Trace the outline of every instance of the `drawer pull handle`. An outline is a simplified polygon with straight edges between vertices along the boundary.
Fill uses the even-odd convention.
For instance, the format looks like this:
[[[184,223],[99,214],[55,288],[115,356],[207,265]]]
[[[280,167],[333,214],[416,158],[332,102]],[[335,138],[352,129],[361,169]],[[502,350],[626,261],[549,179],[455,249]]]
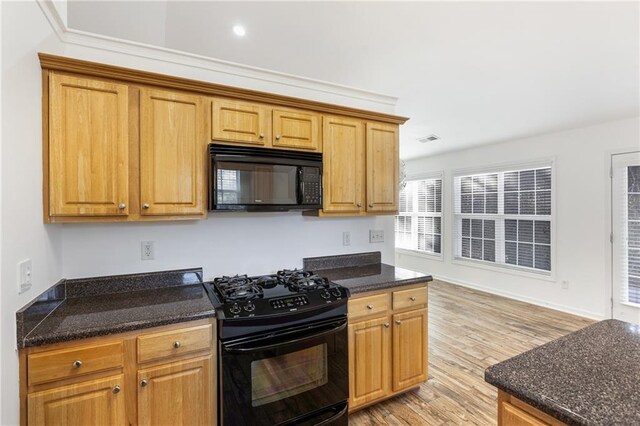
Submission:
[[[411,295],[410,299],[412,302],[416,301],[416,297],[412,296]]]
[[[259,136],[260,139],[262,139],[266,136],[265,135],[264,133],[260,133]]]
[[[395,323],[398,325],[402,324],[401,323],[401,321],[399,320],[395,320]]]
[[[390,324],[388,323],[384,323],[384,327],[387,328],[391,327],[390,326]]]
[[[73,367],[77,369],[81,367],[82,365],[82,361],[78,360],[77,360],[73,362]]]
[[[366,309],[372,310],[374,308],[372,304],[368,304],[366,307],[368,308]]]
[[[275,139],[278,140],[282,139],[281,138],[281,135],[277,134],[276,136],[275,134]]]
[[[116,385],[112,390],[113,395],[114,394],[118,394],[121,390],[121,387],[118,385]]]
[[[176,348],[177,349],[181,347],[181,345],[180,341],[175,341],[173,345],[175,349]]]
[[[146,387],[148,385],[148,381],[146,379],[142,379],[144,380],[141,380],[140,385],[142,387]]]

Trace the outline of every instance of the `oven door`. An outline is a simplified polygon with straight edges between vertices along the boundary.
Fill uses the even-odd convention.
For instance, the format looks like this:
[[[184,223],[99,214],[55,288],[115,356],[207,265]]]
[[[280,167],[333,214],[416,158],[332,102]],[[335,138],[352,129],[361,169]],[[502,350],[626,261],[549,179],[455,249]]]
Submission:
[[[220,375],[221,423],[225,426],[233,425],[332,424],[347,424],[348,368],[347,319],[334,320],[247,339],[221,343]]]

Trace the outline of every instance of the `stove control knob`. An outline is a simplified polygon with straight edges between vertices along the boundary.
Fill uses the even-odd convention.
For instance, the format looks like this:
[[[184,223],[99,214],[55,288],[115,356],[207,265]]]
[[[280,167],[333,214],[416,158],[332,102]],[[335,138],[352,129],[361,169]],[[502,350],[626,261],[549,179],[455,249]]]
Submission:
[[[330,299],[331,295],[328,290],[324,289],[320,294],[321,297],[325,299]]]
[[[331,294],[336,297],[340,297],[341,295],[340,289],[339,288],[335,288],[331,290]]]
[[[238,314],[242,311],[241,310],[240,306],[236,303],[230,307],[229,310],[232,314]]]
[[[255,305],[251,302],[250,301],[245,305],[244,310],[248,312],[253,312],[255,309]]]

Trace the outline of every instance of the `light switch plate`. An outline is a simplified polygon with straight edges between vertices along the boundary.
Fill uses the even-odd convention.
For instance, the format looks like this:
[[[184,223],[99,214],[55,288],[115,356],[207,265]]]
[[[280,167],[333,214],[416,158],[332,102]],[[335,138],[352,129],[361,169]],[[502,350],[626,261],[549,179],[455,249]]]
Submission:
[[[369,242],[372,243],[380,243],[384,242],[384,231],[382,230],[370,230],[369,237]]]
[[[350,246],[351,244],[350,232],[346,231],[344,231],[343,234],[343,246]]]

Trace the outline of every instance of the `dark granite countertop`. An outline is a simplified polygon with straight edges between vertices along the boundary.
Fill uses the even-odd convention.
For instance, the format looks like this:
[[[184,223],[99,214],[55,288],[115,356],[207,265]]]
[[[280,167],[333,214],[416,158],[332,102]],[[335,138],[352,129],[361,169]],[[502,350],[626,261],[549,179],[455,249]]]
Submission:
[[[485,371],[485,381],[552,416],[571,425],[640,425],[640,330],[640,326],[616,320],[605,320],[492,366]]]
[[[201,282],[202,270],[183,270],[156,273],[94,278],[90,279],[62,281],[17,313],[18,337],[18,348],[28,347],[116,333],[211,317],[215,316],[215,311]]]
[[[330,256],[304,259],[304,268],[310,270],[336,283],[348,288],[352,295],[363,292],[379,290],[412,284],[425,283],[433,280],[431,276],[386,264],[381,263],[380,252],[372,252],[347,255]]]

